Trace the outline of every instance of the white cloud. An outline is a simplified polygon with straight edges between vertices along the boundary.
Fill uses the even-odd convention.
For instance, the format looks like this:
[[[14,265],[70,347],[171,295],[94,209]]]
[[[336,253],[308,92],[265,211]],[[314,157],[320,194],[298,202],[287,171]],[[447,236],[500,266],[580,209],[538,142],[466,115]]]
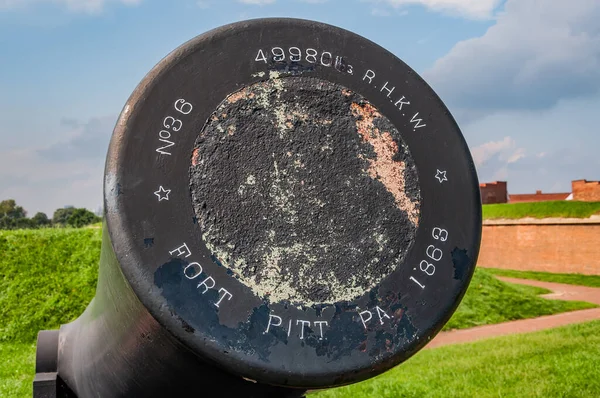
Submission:
[[[0,199],[13,199],[27,210],[30,216],[41,210],[50,216],[55,209],[70,205],[77,207],[86,207],[94,212],[102,203],[102,184],[104,164],[104,160],[98,159],[92,161],[85,159],[79,159],[57,163],[49,162],[37,155],[36,148],[0,152]],[[19,167],[13,166],[19,163]]]
[[[600,109],[600,94],[591,99],[581,99],[563,100],[550,109],[540,110],[509,110],[497,112],[479,118],[462,126],[463,133],[469,143],[481,182],[504,180],[509,181],[509,191],[513,193],[532,192],[539,188],[545,191],[569,191],[571,180],[585,178],[589,180],[600,180],[600,158],[597,154],[597,148],[600,148],[600,134],[598,134],[598,109]]]
[[[397,8],[412,5],[421,5],[433,11],[439,12],[443,12],[472,19],[491,19],[495,10],[502,0],[374,0],[378,3],[385,3]]]
[[[277,1],[275,0],[238,0],[240,3],[252,5],[257,5],[261,6],[275,3]]]
[[[559,99],[592,96],[600,91],[600,0],[580,0],[567,2],[555,1],[551,3],[537,0],[507,0],[504,11],[498,15],[497,22],[482,36],[457,43],[449,53],[437,61],[423,76],[449,105],[459,108],[476,109],[539,109],[553,107]]]
[[[523,148],[518,148],[508,157],[507,162],[508,164],[517,162],[519,160],[525,157],[525,149]]]
[[[479,176],[482,182],[497,181],[505,181],[509,178],[511,164],[515,163],[524,158],[526,153],[524,148],[516,146],[516,142],[511,136],[505,136],[502,140],[494,141],[490,141],[470,149],[477,168]]]
[[[62,126],[69,130],[62,135],[62,140],[43,147],[29,147],[0,151],[0,200],[13,198],[31,214],[41,211],[46,212],[50,217],[55,209],[70,205],[87,208],[94,211],[102,204],[102,183],[105,159],[110,138],[116,117],[93,118],[85,123],[64,119]],[[16,163],[20,167],[13,167]]]
[[[66,127],[73,129],[64,135],[68,138],[60,140],[45,148],[37,150],[40,156],[51,161],[60,161],[78,159],[84,158],[88,159],[103,158],[106,154],[112,130],[115,124],[116,117],[110,116],[99,118],[93,118],[85,123],[69,120],[62,120],[61,124]]]
[[[38,4],[55,4],[66,8],[71,11],[78,12],[93,13],[97,13],[102,11],[107,3],[121,3],[129,6],[138,5],[143,0],[0,0],[0,10],[5,9],[12,9],[32,6]]]
[[[508,168],[505,166],[503,166],[496,170],[496,171],[493,175],[491,181],[507,181],[508,179]]]
[[[512,158],[514,154],[515,142],[511,137],[508,136],[499,141],[493,141],[487,142],[476,147],[471,150],[472,155],[477,167],[481,166],[494,157],[504,155],[507,160]],[[520,152],[523,148],[519,148],[515,153]],[[509,155],[506,154],[510,151]]]
[[[387,17],[392,15],[392,14],[389,10],[382,8],[373,8],[371,11],[371,15],[379,17]]]

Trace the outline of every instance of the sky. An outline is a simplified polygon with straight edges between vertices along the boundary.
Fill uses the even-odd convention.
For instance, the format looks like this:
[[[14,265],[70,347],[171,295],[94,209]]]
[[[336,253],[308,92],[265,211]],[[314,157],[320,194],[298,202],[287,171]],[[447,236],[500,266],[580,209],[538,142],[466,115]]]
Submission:
[[[159,60],[181,44],[205,31],[231,22],[260,17],[295,17],[320,21],[356,32],[392,52],[420,74],[441,98],[456,119],[471,150],[481,182],[506,180],[509,193],[569,192],[572,179],[600,180],[600,0],[551,1],[547,0],[99,0],[0,0],[0,199],[14,199],[32,215],[41,210],[51,216],[55,209],[69,205],[97,211],[102,205],[102,178],[108,143],[118,115],[136,85]]]

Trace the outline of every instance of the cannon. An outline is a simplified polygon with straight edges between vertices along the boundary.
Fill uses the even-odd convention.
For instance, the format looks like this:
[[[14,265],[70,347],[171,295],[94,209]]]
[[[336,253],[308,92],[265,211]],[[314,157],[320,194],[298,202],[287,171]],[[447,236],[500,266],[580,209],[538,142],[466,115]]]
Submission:
[[[59,329],[38,334],[34,397],[125,397],[210,396],[213,390],[224,396],[261,397],[296,397],[312,390],[331,388],[365,380],[400,364],[425,346],[448,321],[465,293],[476,265],[481,236],[481,204],[476,170],[464,138],[446,106],[421,77],[393,54],[363,37],[337,27],[307,20],[270,18],[233,23],[197,36],[170,53],[147,74],[122,109],[111,139],[105,167],[103,238],[96,295],[82,315]]]

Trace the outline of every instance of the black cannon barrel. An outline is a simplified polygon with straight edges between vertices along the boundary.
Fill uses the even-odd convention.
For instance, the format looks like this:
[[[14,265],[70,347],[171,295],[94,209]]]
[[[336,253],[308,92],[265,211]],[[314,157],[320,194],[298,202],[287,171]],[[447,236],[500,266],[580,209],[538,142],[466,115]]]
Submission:
[[[113,133],[107,157],[104,185],[105,218],[98,284],[95,298],[79,318],[55,331],[39,332],[35,388],[35,396],[123,397],[208,396],[215,391],[224,396],[301,396],[307,390],[333,387],[368,379],[402,362],[426,345],[450,318],[466,290],[475,267],[481,236],[481,209],[478,181],[471,156],[456,122],[431,88],[411,69],[391,53],[364,38],[339,28],[311,21],[273,18],[246,21],[224,26],[194,38],[168,55],[144,78],[125,105]]]

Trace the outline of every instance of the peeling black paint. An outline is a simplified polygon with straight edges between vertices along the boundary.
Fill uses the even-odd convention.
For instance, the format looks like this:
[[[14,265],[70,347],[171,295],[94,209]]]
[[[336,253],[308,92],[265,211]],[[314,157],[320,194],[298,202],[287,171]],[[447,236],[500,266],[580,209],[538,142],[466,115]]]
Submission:
[[[178,318],[187,320],[183,326],[187,331],[201,328],[204,332],[221,339],[221,344],[233,350],[243,351],[248,355],[257,355],[262,361],[269,361],[270,347],[279,341],[286,342],[287,336],[276,330],[272,333],[263,334],[262,325],[266,325],[270,311],[266,305],[256,308],[250,317],[246,322],[240,322],[237,329],[227,327],[220,323],[218,317],[218,309],[214,304],[218,299],[218,294],[213,288],[204,294],[197,287],[197,281],[206,276],[202,274],[193,280],[186,279],[183,274],[183,270],[189,263],[180,259],[173,259],[157,269],[154,276],[156,286],[162,289],[163,296],[168,300],[172,311]]]
[[[218,308],[213,305],[219,299],[214,288],[203,295],[196,285],[207,275],[203,274],[191,280],[184,277],[183,269],[190,263],[175,257],[156,270],[154,278],[156,286],[162,290],[162,294],[170,304],[171,315],[176,317],[186,332],[195,333],[199,328],[203,332],[219,338],[223,347],[257,356],[260,360],[269,362],[272,347],[278,344],[288,345],[289,337],[283,328],[271,328],[268,333],[264,333],[264,328],[268,323],[271,310],[267,303],[257,307],[246,321],[240,322],[236,328],[231,328],[221,324],[218,318]],[[304,338],[301,344],[314,348],[317,356],[327,357],[329,361],[335,361],[352,354],[362,343],[366,344],[367,334],[359,319],[356,305],[343,303],[335,305],[335,314],[329,321],[329,326],[321,339],[317,329],[307,325],[304,330]],[[388,333],[384,335],[386,339],[399,340]],[[321,310],[333,307],[322,305]],[[401,323],[395,322],[393,327]]]
[[[324,335],[325,339],[321,342],[320,346],[310,345],[316,348],[317,355],[327,357],[329,361],[336,361],[346,356],[350,356],[355,349],[367,338],[365,331],[358,317],[357,307],[355,304],[339,303],[335,305],[335,313],[330,323],[332,325]]]
[[[463,281],[468,274],[471,268],[472,260],[468,255],[466,249],[455,248],[452,252],[452,260],[454,267],[454,279],[457,280]]]
[[[294,62],[288,62],[284,63],[278,62],[277,63],[273,63],[269,66],[269,70],[292,75],[293,76],[301,75],[307,72],[314,72],[316,67],[312,64],[307,65]]]

